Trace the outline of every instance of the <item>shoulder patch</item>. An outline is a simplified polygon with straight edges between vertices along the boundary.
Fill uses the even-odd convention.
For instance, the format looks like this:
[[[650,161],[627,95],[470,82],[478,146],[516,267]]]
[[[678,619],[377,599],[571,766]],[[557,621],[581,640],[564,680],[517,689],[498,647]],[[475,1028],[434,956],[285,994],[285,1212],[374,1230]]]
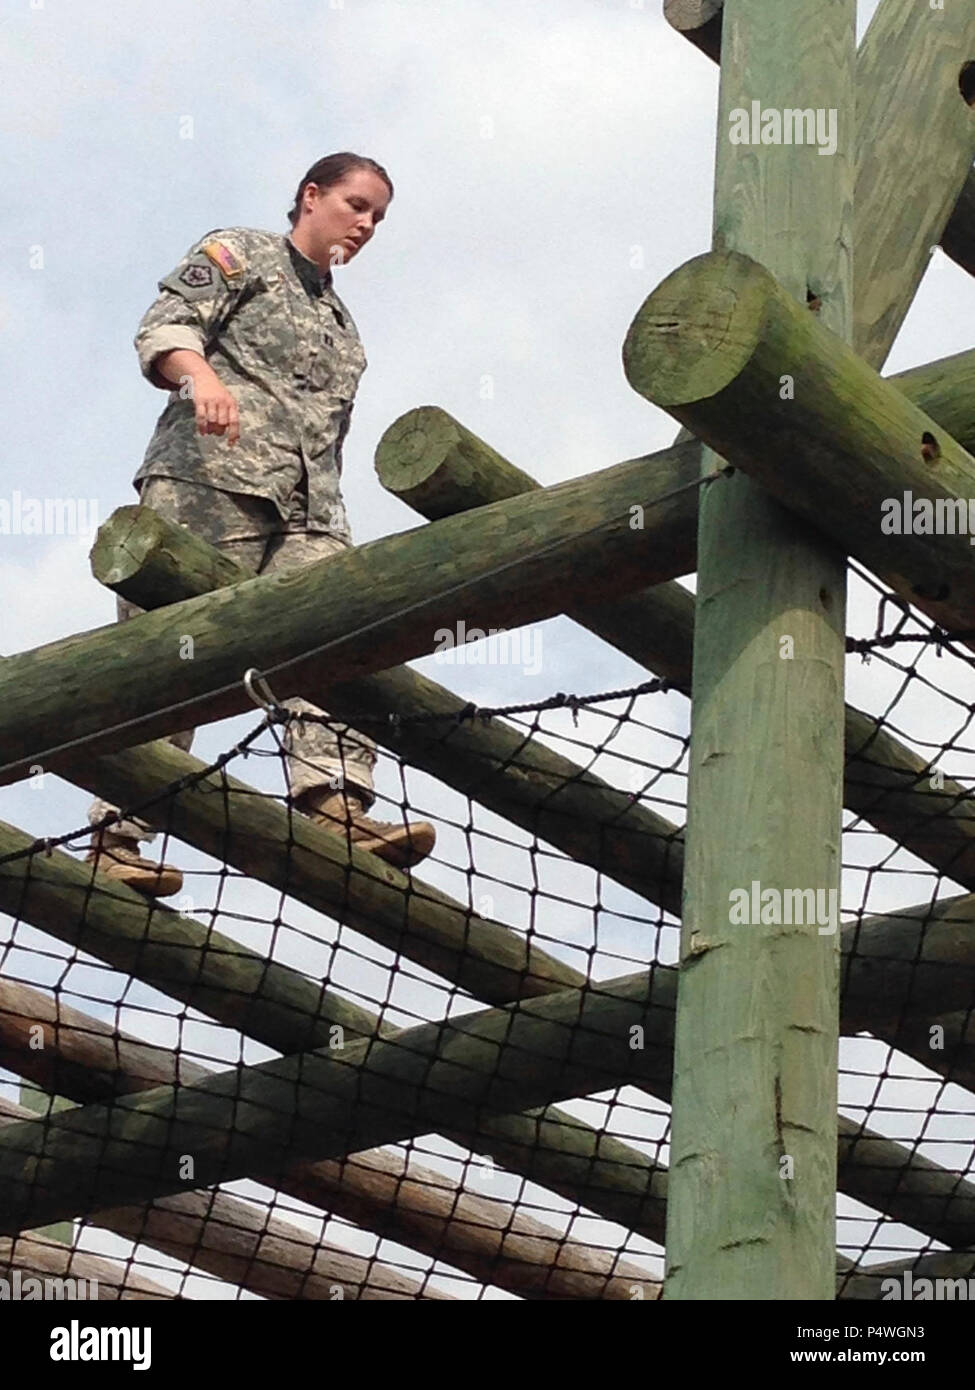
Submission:
[[[196,263],[189,263],[177,277],[181,282],[193,289],[211,285],[213,281],[213,270],[211,266],[203,265]]]
[[[243,260],[230,249],[225,243],[218,240],[212,240],[205,243],[201,249],[203,254],[209,258],[220,271],[224,278],[231,281],[243,275],[245,268]]]

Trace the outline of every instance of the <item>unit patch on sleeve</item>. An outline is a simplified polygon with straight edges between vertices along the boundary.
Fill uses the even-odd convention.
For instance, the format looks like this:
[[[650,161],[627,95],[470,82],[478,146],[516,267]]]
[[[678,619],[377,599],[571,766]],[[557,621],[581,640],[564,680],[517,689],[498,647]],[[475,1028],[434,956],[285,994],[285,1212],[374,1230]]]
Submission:
[[[205,243],[202,248],[202,252],[218,267],[225,279],[232,280],[243,275],[245,267],[243,261],[223,242],[216,240]]]
[[[179,275],[179,280],[189,287],[195,289],[211,285],[213,281],[213,271],[211,267],[197,263],[191,263],[186,266]]]

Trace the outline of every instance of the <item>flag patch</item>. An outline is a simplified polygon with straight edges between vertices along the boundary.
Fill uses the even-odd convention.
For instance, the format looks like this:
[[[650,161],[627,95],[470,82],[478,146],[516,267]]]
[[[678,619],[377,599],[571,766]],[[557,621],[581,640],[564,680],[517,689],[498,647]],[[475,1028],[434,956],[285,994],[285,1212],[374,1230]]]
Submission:
[[[218,268],[226,279],[233,279],[243,274],[244,270],[244,263],[223,243],[217,240],[208,242],[202,247],[202,251]]]

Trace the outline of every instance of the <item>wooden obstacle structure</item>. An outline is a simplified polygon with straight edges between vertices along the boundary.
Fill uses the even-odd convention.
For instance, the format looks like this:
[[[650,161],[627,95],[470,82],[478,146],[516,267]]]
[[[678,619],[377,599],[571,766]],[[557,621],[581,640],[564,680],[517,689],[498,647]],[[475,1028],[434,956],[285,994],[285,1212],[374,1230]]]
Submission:
[[[100,529],[91,564],[100,582],[150,612],[4,660],[0,778],[7,785],[38,766],[143,815],[182,841],[471,995],[479,1011],[398,1029],[344,994],[179,912],[103,879],[71,855],[0,823],[0,910],[274,1051],[274,1058],[217,1072],[0,975],[0,1064],[73,1107],[44,1116],[0,1100],[0,1261],[30,1271],[94,1270],[109,1296],[155,1298],[166,1292],[35,1233],[78,1216],[268,1298],[438,1297],[409,1273],[322,1242],[220,1189],[245,1177],[463,1271],[526,1298],[877,1299],[883,1270],[836,1256],[837,1190],[948,1248],[892,1269],[975,1267],[975,1182],[837,1114],[838,1038],[865,1032],[975,1090],[967,1032],[975,982],[975,829],[968,792],[844,699],[847,556],[854,557],[921,614],[975,646],[975,555],[966,535],[884,535],[880,504],[888,497],[975,498],[975,350],[886,378],[878,375],[936,246],[975,274],[975,12],[883,0],[858,50],[853,0],[666,0],[666,18],[721,67],[713,249],[674,271],[637,311],[622,350],[628,382],[685,427],[672,447],[546,489],[437,407],[409,411],[386,430],[375,459],[381,482],[428,523],[288,574],[257,576],[145,508],[123,507]],[[680,962],[596,981],[488,912],[478,913],[415,873],[410,878],[165,741],[167,734],[253,709],[241,675],[258,665],[282,698],[297,693],[368,729],[389,752],[683,922]],[[565,613],[692,700],[687,830],[504,720],[464,719],[465,701],[401,663],[433,651],[435,631],[461,619],[510,628]],[[861,919],[832,934],[806,923],[734,922],[728,895],[755,882],[781,893],[839,891],[844,806],[965,890],[965,895]],[[667,1249],[665,1281],[521,1209],[404,1162],[385,1147],[431,1132]],[[670,1167],[557,1106],[626,1084],[673,1107]],[[837,145],[732,142],[734,112],[834,112]],[[935,1054],[926,1039],[934,1021],[948,1040]],[[696,599],[674,581],[697,571]]]

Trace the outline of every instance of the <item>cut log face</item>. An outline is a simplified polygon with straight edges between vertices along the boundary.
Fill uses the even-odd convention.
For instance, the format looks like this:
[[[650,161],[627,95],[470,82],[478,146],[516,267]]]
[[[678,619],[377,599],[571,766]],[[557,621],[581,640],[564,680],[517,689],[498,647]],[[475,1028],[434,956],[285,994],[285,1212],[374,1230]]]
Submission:
[[[624,347],[624,365],[629,383],[649,400],[666,409],[735,466],[741,468],[805,522],[827,534],[912,603],[950,631],[975,627],[975,553],[965,529],[890,532],[884,518],[909,494],[953,515],[956,502],[975,497],[975,458],[793,298],[762,265],[736,252],[716,252],[688,261],[647,298],[630,327]]]

